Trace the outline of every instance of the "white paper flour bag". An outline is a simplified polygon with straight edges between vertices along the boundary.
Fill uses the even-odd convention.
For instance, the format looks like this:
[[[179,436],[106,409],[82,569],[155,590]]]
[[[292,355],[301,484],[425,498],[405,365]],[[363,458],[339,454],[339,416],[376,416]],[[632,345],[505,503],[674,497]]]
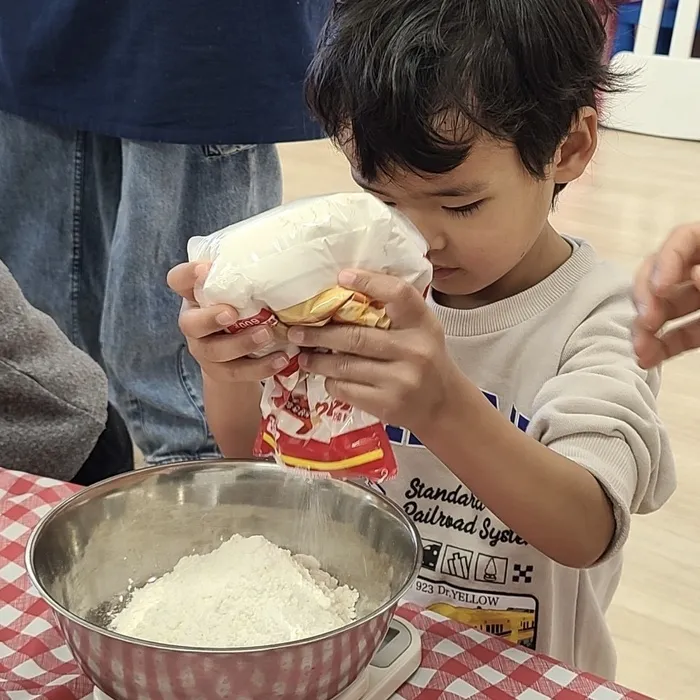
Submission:
[[[191,238],[188,245],[189,261],[211,261],[211,269],[197,299],[202,306],[224,303],[236,308],[240,320],[228,330],[233,333],[261,324],[322,325],[329,323],[351,323],[388,329],[390,321],[383,306],[362,295],[338,286],[338,273],[347,268],[386,273],[405,280],[424,294],[432,277],[425,240],[406,218],[368,193],[346,193],[299,201],[270,211],[207,236]],[[261,405],[263,420],[255,451],[258,456],[274,455],[286,465],[330,472],[342,476],[364,477],[377,481],[393,476],[397,467],[383,426],[375,418],[330,397],[325,390],[323,378],[302,372],[297,364],[298,348],[289,347],[290,366],[266,382]]]

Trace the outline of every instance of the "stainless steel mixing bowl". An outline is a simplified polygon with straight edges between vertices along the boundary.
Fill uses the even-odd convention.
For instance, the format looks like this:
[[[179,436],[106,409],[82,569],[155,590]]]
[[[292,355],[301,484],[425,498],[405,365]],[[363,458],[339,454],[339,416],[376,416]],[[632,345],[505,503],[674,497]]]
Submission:
[[[421,559],[420,538],[414,525],[398,507],[368,488],[329,478],[311,478],[299,471],[255,462],[211,461],[156,467],[124,475],[85,489],[55,508],[35,529],[27,546],[27,568],[35,587],[54,610],[66,641],[87,676],[114,700],[269,700],[273,699],[328,700],[343,691],[366,668],[384,636],[398,601],[415,579]],[[326,635],[293,643],[245,649],[208,649],[179,647],[138,641],[104,629],[127,592],[172,569],[183,555],[209,553],[232,534],[260,534],[281,547],[316,557],[324,569],[360,592],[359,621]]]

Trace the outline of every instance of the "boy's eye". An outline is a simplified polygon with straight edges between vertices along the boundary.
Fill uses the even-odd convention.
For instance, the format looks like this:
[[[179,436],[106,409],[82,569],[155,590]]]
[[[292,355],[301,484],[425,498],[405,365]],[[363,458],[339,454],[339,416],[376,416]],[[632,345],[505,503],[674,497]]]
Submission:
[[[448,207],[443,207],[444,210],[455,216],[467,216],[474,213],[476,211],[482,206],[485,200],[479,200],[479,201],[466,205],[459,207],[454,208]]]

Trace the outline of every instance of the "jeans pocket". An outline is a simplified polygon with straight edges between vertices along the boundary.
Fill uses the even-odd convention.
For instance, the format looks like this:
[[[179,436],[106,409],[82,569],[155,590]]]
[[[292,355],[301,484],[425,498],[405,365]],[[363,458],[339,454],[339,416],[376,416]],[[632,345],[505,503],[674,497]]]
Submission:
[[[223,158],[233,156],[239,153],[250,150],[255,147],[255,144],[208,144],[202,146],[203,153],[206,158]]]

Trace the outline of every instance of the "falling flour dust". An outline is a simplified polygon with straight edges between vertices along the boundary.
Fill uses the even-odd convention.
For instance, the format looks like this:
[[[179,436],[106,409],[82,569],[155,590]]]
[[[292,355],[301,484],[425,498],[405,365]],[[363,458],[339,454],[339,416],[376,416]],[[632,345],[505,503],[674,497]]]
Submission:
[[[246,537],[235,535],[210,554],[189,556],[180,560],[171,572],[135,591],[127,606],[113,618],[110,628],[120,634],[148,641],[192,647],[251,647],[289,642],[329,632],[353,621],[356,616],[357,591],[338,582],[323,570],[313,557],[294,555],[260,536]]]

